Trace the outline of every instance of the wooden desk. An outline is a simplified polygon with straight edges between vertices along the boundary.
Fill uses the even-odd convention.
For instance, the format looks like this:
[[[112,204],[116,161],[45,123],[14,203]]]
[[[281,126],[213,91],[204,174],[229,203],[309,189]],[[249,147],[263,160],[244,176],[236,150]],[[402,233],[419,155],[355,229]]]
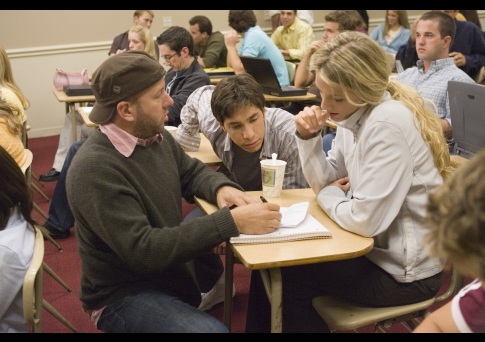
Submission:
[[[215,153],[210,142],[205,135],[201,134],[201,143],[198,152],[186,152],[190,157],[198,159],[204,163],[209,166],[218,166],[222,165],[222,161]]]
[[[89,119],[89,115],[86,113],[84,109],[86,107],[79,107],[78,110],[78,112],[82,118],[84,122],[87,127],[98,127],[99,125],[95,123],[94,123]]]
[[[76,116],[76,112],[75,105],[76,103],[95,102],[95,95],[85,96],[67,96],[63,90],[59,91],[60,90],[53,90],[53,92],[59,102],[64,102],[66,106],[66,114],[70,112],[72,120],[72,126],[73,142],[77,142]]]
[[[270,102],[273,108],[274,106],[275,108],[275,102],[284,102],[303,101],[314,100],[318,97],[316,95],[311,93],[307,93],[306,95],[281,97],[270,95],[264,95],[265,99],[266,102]]]
[[[453,155],[452,154],[451,159],[452,166],[457,167],[458,167],[467,163],[469,160],[465,158],[458,155]]]
[[[272,332],[281,332],[282,326],[282,285],[280,267],[301,265],[356,258],[366,254],[373,248],[374,240],[357,235],[344,230],[328,217],[318,204],[316,197],[311,189],[298,189],[296,190],[283,190],[281,197],[268,199],[270,201],[284,207],[288,207],[293,204],[308,201],[310,202],[309,213],[332,232],[332,238],[269,244],[247,245],[233,245],[229,243],[226,249],[226,294],[224,312],[224,322],[230,331],[231,329],[232,297],[233,272],[234,254],[247,269],[254,270],[260,270],[272,307]],[[217,207],[203,200],[196,198],[196,202],[207,215],[217,211]],[[247,192],[257,199],[263,192]]]

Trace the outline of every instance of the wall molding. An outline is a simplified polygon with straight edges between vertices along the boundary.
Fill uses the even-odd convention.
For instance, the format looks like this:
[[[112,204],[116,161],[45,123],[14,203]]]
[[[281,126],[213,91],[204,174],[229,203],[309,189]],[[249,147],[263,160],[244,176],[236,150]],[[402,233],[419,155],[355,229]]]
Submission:
[[[74,53],[90,52],[104,50],[108,52],[113,41],[105,41],[103,42],[93,42],[65,45],[46,46],[29,48],[15,49],[11,49],[6,51],[10,59],[11,58],[21,58],[42,56],[49,55],[54,55]],[[384,22],[384,18],[378,18],[376,19],[370,19],[368,31],[372,32],[380,23]],[[323,32],[324,27],[324,23],[315,23],[313,27],[314,32]],[[478,15],[481,20],[485,21],[485,10],[478,11]],[[262,30],[271,36],[272,31],[271,27],[262,27]],[[409,20],[411,24],[420,16],[410,16]]]
[[[89,52],[105,50],[107,54],[112,45],[112,41],[108,41],[106,42],[95,42],[65,45],[46,46],[40,47],[29,48],[15,49],[6,50],[7,54],[10,58],[21,58],[42,56],[49,55],[54,55],[74,53]]]

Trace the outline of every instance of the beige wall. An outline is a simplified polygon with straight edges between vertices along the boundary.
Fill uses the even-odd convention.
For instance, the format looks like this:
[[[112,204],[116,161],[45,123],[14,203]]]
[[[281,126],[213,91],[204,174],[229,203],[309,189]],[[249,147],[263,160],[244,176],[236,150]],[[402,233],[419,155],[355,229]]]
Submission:
[[[52,79],[56,68],[61,68],[67,71],[76,71],[86,68],[91,73],[105,60],[113,38],[131,27],[134,10],[101,10],[97,11],[75,10],[42,11],[26,10],[18,11],[12,10],[1,10],[0,15],[0,43],[6,49],[12,64],[15,79],[23,92],[31,102],[31,108],[26,112],[32,129],[29,137],[37,137],[59,134],[64,120],[65,106],[57,101],[52,93],[53,87]],[[173,25],[188,27],[188,20],[195,15],[205,15],[212,21],[214,29],[224,32],[230,29],[227,23],[228,10],[154,10],[155,16],[151,31],[156,37],[167,28],[163,26],[163,18],[170,17]],[[332,10],[314,10],[314,31],[316,39],[320,39],[323,30],[324,16]],[[368,10],[370,21],[370,33],[384,18],[385,10]],[[265,20],[265,10],[255,10],[259,25],[270,35],[271,29],[271,20]],[[411,20],[427,10],[407,10]],[[479,11],[481,17],[485,16],[485,12]]]

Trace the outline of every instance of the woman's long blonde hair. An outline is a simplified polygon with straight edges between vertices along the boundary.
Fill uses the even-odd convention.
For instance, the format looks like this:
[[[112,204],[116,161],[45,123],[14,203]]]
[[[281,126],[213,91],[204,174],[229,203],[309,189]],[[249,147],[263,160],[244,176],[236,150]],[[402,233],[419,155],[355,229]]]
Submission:
[[[0,85],[11,90],[18,98],[22,104],[24,111],[30,107],[30,103],[22,93],[17,85],[14,80],[12,72],[11,64],[8,57],[6,52],[2,45],[0,45]]]
[[[327,84],[341,86],[347,99],[353,106],[368,106],[375,107],[380,103],[385,92],[389,92],[393,99],[403,102],[413,113],[415,119],[419,124],[418,130],[420,130],[422,138],[428,145],[433,153],[435,165],[445,180],[452,171],[448,146],[445,140],[442,127],[439,118],[426,106],[424,101],[413,88],[404,85],[396,81],[390,81],[389,77],[391,72],[385,52],[378,44],[368,36],[358,32],[345,32],[340,34],[325,45],[315,53],[310,64],[310,69],[318,73]],[[363,103],[358,104],[351,100],[348,93],[350,89]]]
[[[150,55],[157,61],[157,57],[155,49],[155,44],[154,39],[151,33],[147,28],[140,26],[134,26],[128,31],[138,34],[139,37],[145,46],[145,47],[144,51],[148,53]]]
[[[22,129],[22,124],[16,113],[18,109],[8,104],[2,99],[0,97],[0,121],[3,121],[6,125],[8,129],[12,134],[20,136]]]

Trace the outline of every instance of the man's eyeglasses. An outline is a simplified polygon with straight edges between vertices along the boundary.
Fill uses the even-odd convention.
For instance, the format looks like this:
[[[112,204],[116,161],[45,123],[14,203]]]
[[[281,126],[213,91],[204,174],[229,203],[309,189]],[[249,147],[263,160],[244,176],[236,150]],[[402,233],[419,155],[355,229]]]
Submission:
[[[178,54],[179,53],[174,53],[173,55],[169,56],[162,56],[162,58],[166,61],[170,61],[174,56]]]

